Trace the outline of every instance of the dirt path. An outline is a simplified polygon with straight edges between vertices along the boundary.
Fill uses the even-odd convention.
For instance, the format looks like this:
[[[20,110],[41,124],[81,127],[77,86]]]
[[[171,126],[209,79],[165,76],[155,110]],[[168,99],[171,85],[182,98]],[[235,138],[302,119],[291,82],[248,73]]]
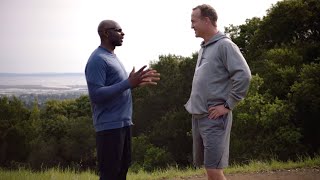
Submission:
[[[316,168],[308,169],[299,169],[283,170],[279,171],[263,172],[256,173],[240,174],[232,174],[226,175],[227,179],[228,180],[320,180],[320,167]],[[206,180],[205,176],[197,177],[184,178],[184,180]]]

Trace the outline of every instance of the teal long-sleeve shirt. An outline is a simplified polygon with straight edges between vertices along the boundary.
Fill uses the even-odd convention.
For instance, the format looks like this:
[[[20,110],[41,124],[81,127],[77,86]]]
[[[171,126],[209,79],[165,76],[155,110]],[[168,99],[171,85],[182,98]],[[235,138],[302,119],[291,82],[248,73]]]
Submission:
[[[132,125],[132,103],[131,88],[128,79],[128,74],[124,67],[115,54],[111,53],[107,50],[99,46],[90,56],[86,65],[85,73],[92,110],[93,116],[93,124],[96,132],[106,130],[119,128]]]

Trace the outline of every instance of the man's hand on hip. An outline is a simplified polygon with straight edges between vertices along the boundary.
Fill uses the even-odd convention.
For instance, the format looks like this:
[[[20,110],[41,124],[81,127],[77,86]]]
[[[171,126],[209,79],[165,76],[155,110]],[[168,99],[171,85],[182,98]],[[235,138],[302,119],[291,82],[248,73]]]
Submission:
[[[218,106],[213,106],[209,107],[208,111],[209,115],[209,117],[208,115],[209,119],[216,119],[221,116],[228,113],[231,110],[226,108],[225,109],[224,105],[216,105]]]

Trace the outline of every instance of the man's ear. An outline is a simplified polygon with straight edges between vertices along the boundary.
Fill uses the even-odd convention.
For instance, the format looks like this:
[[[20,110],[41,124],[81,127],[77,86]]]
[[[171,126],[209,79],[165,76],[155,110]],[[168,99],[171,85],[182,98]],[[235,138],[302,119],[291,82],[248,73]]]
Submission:
[[[209,17],[205,17],[206,21],[206,24],[211,23],[211,21]]]

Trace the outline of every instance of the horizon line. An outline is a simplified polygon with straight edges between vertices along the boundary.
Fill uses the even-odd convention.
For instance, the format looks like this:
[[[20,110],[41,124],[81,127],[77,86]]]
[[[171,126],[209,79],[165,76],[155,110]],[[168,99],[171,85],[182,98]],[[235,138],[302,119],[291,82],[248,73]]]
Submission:
[[[0,74],[84,74],[84,72],[0,72]]]

